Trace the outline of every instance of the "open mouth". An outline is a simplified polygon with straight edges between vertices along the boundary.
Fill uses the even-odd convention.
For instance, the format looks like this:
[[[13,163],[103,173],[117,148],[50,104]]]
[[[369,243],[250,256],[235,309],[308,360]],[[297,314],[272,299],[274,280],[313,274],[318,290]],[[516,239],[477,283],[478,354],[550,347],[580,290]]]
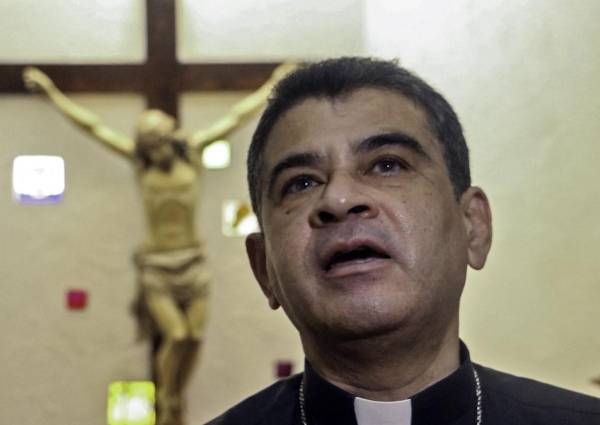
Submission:
[[[362,262],[373,259],[388,259],[391,257],[386,253],[378,250],[372,247],[366,245],[362,245],[347,251],[339,251],[333,254],[329,260],[325,263],[325,271],[328,271],[337,266],[344,264],[355,262]]]

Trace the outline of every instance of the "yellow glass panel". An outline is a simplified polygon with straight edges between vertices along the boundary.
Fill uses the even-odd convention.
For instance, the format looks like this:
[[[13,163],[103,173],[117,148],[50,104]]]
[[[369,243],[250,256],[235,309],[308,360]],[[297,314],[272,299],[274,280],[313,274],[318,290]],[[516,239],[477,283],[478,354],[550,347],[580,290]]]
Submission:
[[[233,200],[228,200],[223,203],[222,210],[222,231],[225,236],[234,237],[244,237],[251,233],[260,231],[259,230],[258,222],[256,217],[252,212],[251,206],[247,201]]]
[[[155,411],[154,407],[155,397],[155,387],[153,383],[149,381],[118,381],[110,384],[108,390],[107,419],[109,425],[155,425]]]

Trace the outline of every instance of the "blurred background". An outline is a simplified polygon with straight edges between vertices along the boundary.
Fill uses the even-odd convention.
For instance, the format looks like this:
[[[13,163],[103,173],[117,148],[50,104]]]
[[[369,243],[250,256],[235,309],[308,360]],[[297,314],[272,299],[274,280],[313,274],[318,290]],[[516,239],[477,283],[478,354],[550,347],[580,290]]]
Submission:
[[[469,273],[461,315],[461,333],[476,362],[598,396],[600,391],[590,380],[600,374],[600,250],[600,186],[600,53],[599,1],[593,0],[474,1],[358,0],[251,0],[207,1],[177,0],[177,59],[183,63],[249,63],[315,59],[344,55],[368,55],[397,59],[441,91],[455,108],[463,124],[471,151],[473,182],[485,189],[493,206],[494,242],[486,269]],[[149,345],[136,341],[136,326],[128,308],[137,288],[130,256],[144,236],[143,213],[131,166],[74,128],[41,96],[0,92],[0,335],[0,409],[5,424],[106,424],[107,387],[112,381],[149,379]],[[251,274],[241,237],[223,234],[222,217],[224,203],[247,201],[245,155],[256,120],[252,120],[231,136],[231,166],[202,173],[199,216],[214,275],[209,323],[201,360],[187,394],[189,424],[205,422],[246,396],[275,381],[275,363],[290,360],[300,372],[304,362],[297,335],[281,311],[271,312]],[[141,0],[91,0],[85,1],[5,0],[0,3],[0,64],[23,63],[77,64],[142,63],[146,58],[146,3]],[[14,158],[20,155],[58,155],[65,160],[66,187],[63,201],[53,205],[21,205],[12,198],[11,172]],[[132,135],[135,122],[145,107],[144,96],[131,93],[75,93],[71,96],[120,132]],[[178,99],[181,126],[188,132],[208,126],[248,91],[183,92]],[[85,310],[68,310],[64,295],[74,287],[89,294]]]

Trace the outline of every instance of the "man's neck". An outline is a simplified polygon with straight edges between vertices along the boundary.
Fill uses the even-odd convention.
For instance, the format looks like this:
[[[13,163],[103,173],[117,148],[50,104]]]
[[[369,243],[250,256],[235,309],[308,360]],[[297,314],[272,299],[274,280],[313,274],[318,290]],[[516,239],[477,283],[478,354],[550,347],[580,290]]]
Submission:
[[[420,336],[415,338],[408,338],[395,335],[385,335],[367,339],[342,342],[318,341],[303,337],[303,343],[306,355],[315,371],[329,382],[352,394],[369,400],[392,401],[407,399],[449,375],[459,367],[459,350],[458,325],[456,324],[439,337],[424,338]]]

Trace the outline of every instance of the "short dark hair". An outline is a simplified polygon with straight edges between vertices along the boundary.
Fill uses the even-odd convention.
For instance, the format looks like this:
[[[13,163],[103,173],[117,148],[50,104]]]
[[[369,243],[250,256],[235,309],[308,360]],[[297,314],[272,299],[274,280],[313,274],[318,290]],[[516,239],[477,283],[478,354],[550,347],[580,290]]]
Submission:
[[[336,98],[362,88],[379,88],[397,92],[412,100],[426,112],[431,130],[440,142],[455,195],[458,200],[463,192],[471,185],[468,150],[461,125],[456,114],[450,104],[440,94],[424,81],[395,62],[361,57],[342,57],[305,65],[288,75],[277,84],[260,119],[252,139],[247,158],[247,176],[252,205],[260,221],[262,184],[261,179],[265,147],[271,131],[276,123],[284,113],[304,100],[310,98]]]

